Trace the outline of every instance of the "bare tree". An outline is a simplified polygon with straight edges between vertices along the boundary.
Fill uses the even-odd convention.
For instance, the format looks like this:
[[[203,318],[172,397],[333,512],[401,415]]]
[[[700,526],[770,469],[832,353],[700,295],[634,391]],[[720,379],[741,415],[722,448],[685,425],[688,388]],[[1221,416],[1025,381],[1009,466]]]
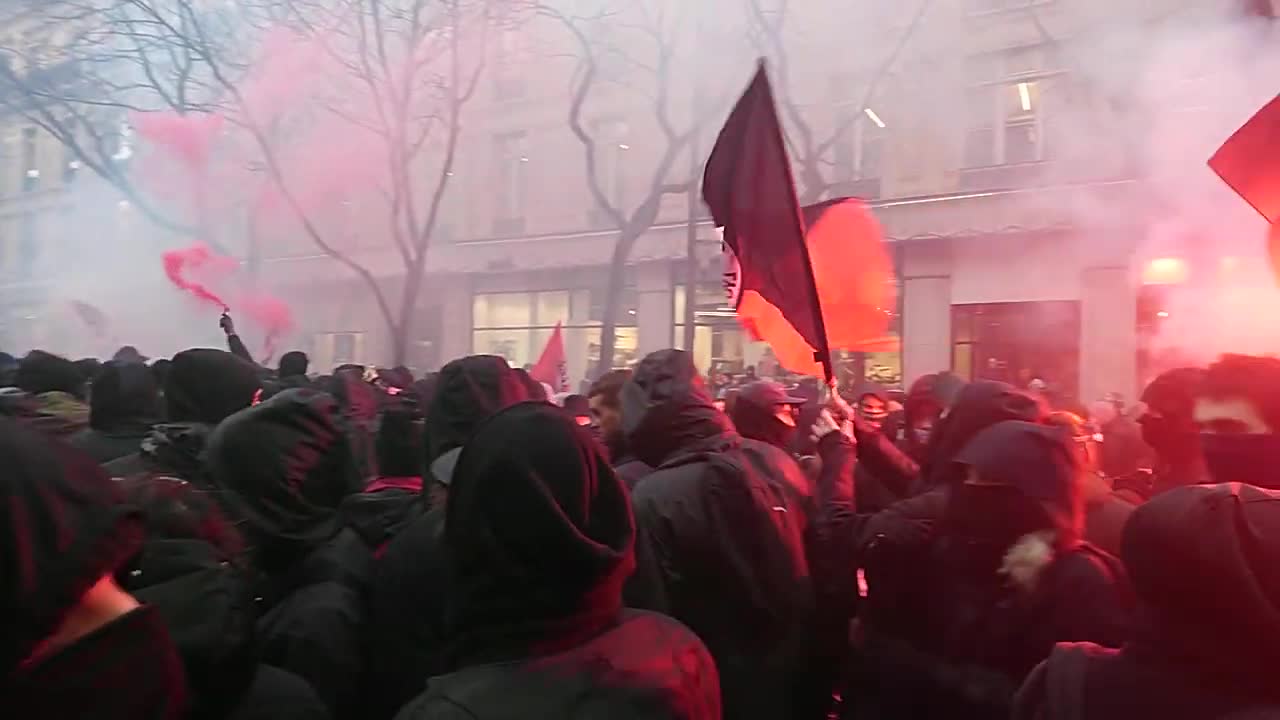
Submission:
[[[832,155],[841,138],[859,121],[923,20],[934,0],[918,0],[909,22],[888,53],[875,65],[856,105],[835,123],[830,133],[821,136],[806,117],[793,91],[793,69],[788,44],[788,21],[790,17],[790,0],[777,0],[769,4],[765,0],[744,0],[750,21],[749,34],[759,53],[771,60],[779,98],[785,120],[786,139],[799,184],[798,193],[802,205],[822,201],[835,185],[828,170],[836,164]]]
[[[696,180],[675,167],[708,116],[691,97],[697,88],[686,82],[691,71],[682,52],[695,31],[687,5],[678,1],[659,0],[643,3],[622,3],[603,7],[591,16],[571,15],[544,4],[540,13],[559,22],[573,38],[577,66],[571,84],[568,125],[583,148],[588,190],[597,212],[617,233],[610,260],[598,363],[594,373],[600,375],[613,367],[616,345],[616,326],[621,307],[627,262],[638,240],[655,224],[665,196],[687,193]],[[601,146],[611,140],[601,137],[602,129],[589,121],[591,99],[596,93],[628,94],[633,103],[637,98],[658,129],[658,146],[649,154],[657,159],[638,191],[626,200],[609,191],[608,179],[602,176],[599,158]]]
[[[392,340],[392,362],[405,362],[424,280],[427,255],[451,178],[466,107],[474,95],[484,67],[486,29],[495,21],[510,21],[516,3],[497,0],[240,0],[220,5],[191,0],[49,0],[22,17],[27,27],[40,28],[58,62],[45,66],[32,57],[32,44],[9,50],[16,60],[0,70],[0,88],[10,109],[32,119],[71,150],[81,162],[139,203],[153,220],[172,229],[210,234],[202,221],[173,217],[146,196],[119,158],[118,139],[130,113],[170,112],[183,117],[217,115],[227,129],[217,140],[225,167],[211,173],[229,194],[240,197],[251,235],[257,238],[265,208],[277,208],[289,224],[281,231],[299,234],[356,275],[368,289]],[[364,225],[398,260],[405,276],[398,288],[379,279],[379,270],[352,250],[344,223],[334,222],[334,207],[359,207]]]

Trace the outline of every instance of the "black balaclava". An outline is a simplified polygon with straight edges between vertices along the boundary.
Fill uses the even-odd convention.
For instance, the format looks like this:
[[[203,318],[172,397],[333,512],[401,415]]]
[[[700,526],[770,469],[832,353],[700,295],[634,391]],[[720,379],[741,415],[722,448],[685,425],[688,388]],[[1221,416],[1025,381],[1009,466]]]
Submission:
[[[453,600],[449,616],[457,658],[463,662],[490,662],[548,654],[585,642],[616,621],[622,608],[621,587],[634,568],[634,521],[626,490],[591,435],[558,408],[545,403],[526,402],[507,408],[482,423],[462,451],[456,467],[447,505],[444,544],[451,571]]]
[[[789,425],[778,418],[776,414],[776,406],[764,407],[744,397],[738,398],[730,415],[738,432],[745,437],[765,442],[790,452],[793,447],[797,433],[797,425]]]

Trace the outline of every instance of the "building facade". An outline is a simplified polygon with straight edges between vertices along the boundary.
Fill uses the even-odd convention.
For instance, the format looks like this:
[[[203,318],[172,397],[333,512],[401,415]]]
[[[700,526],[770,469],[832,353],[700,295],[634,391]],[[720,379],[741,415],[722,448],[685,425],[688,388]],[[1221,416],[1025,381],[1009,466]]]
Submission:
[[[1068,396],[1089,399],[1114,391],[1132,398],[1143,375],[1144,270],[1152,257],[1152,192],[1161,174],[1181,171],[1148,163],[1142,135],[1126,125],[1153,107],[1183,112],[1209,137],[1224,137],[1242,118],[1231,102],[1207,109],[1189,101],[1214,85],[1214,73],[1180,73],[1168,97],[1128,105],[1126,98],[1145,97],[1150,68],[1164,69],[1155,49],[1123,41],[1222,22],[1221,6],[1090,0],[936,0],[922,13],[894,2],[835,22],[797,2],[776,47],[745,46],[731,64],[699,60],[668,78],[666,120],[682,128],[709,105],[727,108],[757,52],[770,56],[775,72],[802,199],[862,196],[880,220],[897,273],[898,309],[875,350],[847,358],[845,381],[865,379],[902,387],[923,374],[950,368],[963,376],[1024,383],[1038,377]],[[620,230],[600,197],[629,217],[650,198],[652,188],[695,178],[724,114],[693,131],[666,175],[654,174],[669,142],[653,100],[657,86],[606,51],[594,57],[601,78],[577,120],[594,145],[596,193],[590,188],[582,139],[569,128],[570,92],[581,68],[564,33],[533,26],[507,28],[492,45],[489,70],[471,107],[431,255],[408,362],[424,370],[469,352],[498,353],[517,365],[534,362],[556,325],[564,328],[571,379],[585,378],[596,363],[609,286],[609,264]],[[699,203],[678,190],[658,196],[656,214],[629,254],[616,312],[618,366],[656,349],[685,346],[687,317],[693,317],[692,350],[702,369],[741,368],[767,359],[767,349],[746,337],[723,302],[719,242]],[[315,366],[386,362],[391,338],[357,279],[330,258],[299,248],[262,254],[261,275],[301,308],[293,344],[311,351]],[[5,164],[5,197],[0,203],[0,266],[34,278],[31,246],[46,243],[26,219],[47,206],[39,190],[26,190],[28,149],[20,133],[18,165]],[[373,245],[362,258],[389,289],[404,280],[392,250]],[[67,174],[71,162],[36,150],[39,179]],[[8,298],[20,296],[23,283],[5,285],[5,323],[16,323]],[[645,49],[618,39],[638,67]],[[1186,161],[1199,167],[1207,156],[1196,146]],[[716,31],[757,38],[743,28]],[[1095,43],[1108,32],[1115,43]]]

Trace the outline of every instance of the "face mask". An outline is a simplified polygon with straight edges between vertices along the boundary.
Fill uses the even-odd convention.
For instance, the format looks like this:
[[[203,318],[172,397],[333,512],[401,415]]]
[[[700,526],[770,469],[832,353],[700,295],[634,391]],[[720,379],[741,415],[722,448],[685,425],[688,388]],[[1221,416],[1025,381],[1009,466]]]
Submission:
[[[931,435],[931,428],[913,428],[911,432],[914,438],[915,443],[920,446],[925,446],[927,445]]]
[[[1213,480],[1218,483],[1237,482],[1265,486],[1276,485],[1272,477],[1280,475],[1280,436],[1268,434],[1202,434],[1200,438],[1205,462]]]

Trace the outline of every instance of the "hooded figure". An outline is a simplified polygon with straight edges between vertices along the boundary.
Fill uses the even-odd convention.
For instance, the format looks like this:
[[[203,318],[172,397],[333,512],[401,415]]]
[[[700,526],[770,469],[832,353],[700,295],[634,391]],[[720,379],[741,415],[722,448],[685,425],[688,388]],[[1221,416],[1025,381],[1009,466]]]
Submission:
[[[389,542],[376,567],[371,596],[370,651],[362,711],[371,720],[391,718],[402,705],[422,691],[425,678],[453,669],[442,654],[445,616],[444,595],[441,589],[448,586],[446,557],[441,547],[446,514],[442,505],[414,518]],[[507,407],[530,399],[528,387],[502,357],[476,354],[449,362],[435,377],[435,386],[428,405],[424,425],[426,449],[424,462],[442,472],[440,477],[425,477],[423,482],[446,488],[452,481],[452,472],[462,448],[478,426],[491,415]]]
[[[262,388],[256,367],[224,351],[207,349],[190,349],[177,354],[172,360],[163,386],[166,422],[151,427],[137,452],[107,463],[106,467],[113,477],[126,477],[141,473],[173,475],[190,482],[202,483],[202,454],[212,428],[234,413],[251,405]]]
[[[1119,651],[1088,643],[1060,645],[1029,678],[1020,692],[1014,717],[1023,720],[1158,718],[1162,720],[1200,720],[1204,718],[1270,718],[1280,716],[1280,690],[1275,681],[1275,669],[1280,662],[1280,493],[1245,485],[1189,486],[1169,491],[1143,505],[1131,517],[1124,534],[1122,555],[1140,602],[1136,636]]]
[[[69,444],[79,448],[100,463],[105,463],[137,452],[152,425],[159,419],[160,403],[159,389],[151,369],[138,363],[111,361],[105,364],[93,383],[90,401],[89,428],[70,437]]]
[[[656,469],[635,487],[633,498],[637,527],[637,570],[628,588],[628,604],[671,615],[693,629],[710,648],[720,674],[725,715],[730,718],[804,717],[814,712],[824,690],[805,685],[814,681],[807,671],[815,627],[812,590],[803,539],[807,527],[805,477],[788,453],[767,443],[741,438],[714,405],[687,351],[663,350],[645,357],[621,392],[624,431],[635,455]],[[825,701],[829,702],[831,687],[825,687]]]
[[[421,496],[423,485],[422,422],[416,421],[408,408],[401,407],[386,411],[382,416],[376,442],[379,476],[364,488],[363,492],[349,496],[343,503],[341,511],[346,523],[358,532],[368,545],[381,551],[389,541],[406,525],[425,511]]]
[[[797,432],[797,418],[799,409],[806,401],[802,398],[790,396],[780,384],[772,381],[757,381],[742,387],[730,415],[737,431],[744,437],[768,443],[789,452],[794,445]]]
[[[0,634],[0,694],[7,717],[136,719],[155,720],[184,717],[185,697],[182,667],[158,611],[140,604],[117,585],[112,576],[140,547],[144,531],[139,516],[120,505],[116,486],[91,459],[64,447],[54,447],[44,438],[6,419],[0,419],[0,530],[0,589],[5,601],[4,630]]]
[[[947,718],[1006,718],[1014,692],[1029,671],[1059,642],[1086,639],[1104,643],[1123,643],[1130,631],[1131,593],[1119,561],[1079,541],[1083,515],[1078,457],[1066,432],[1060,428],[1019,421],[1005,421],[986,428],[969,442],[955,459],[967,479],[952,488],[936,533],[922,545],[871,553],[865,568],[867,588],[865,659],[869,686],[876,688],[881,711],[890,717]]]
[[[372,552],[358,534],[342,525],[338,509],[344,499],[359,489],[359,481],[337,403],[329,394],[296,388],[226,419],[209,437],[206,462],[210,479],[231,515],[238,519],[255,565],[266,576],[256,591],[262,614],[258,622],[259,656],[265,662],[298,674],[313,685],[331,711],[339,715],[353,702],[360,675],[362,652],[361,634],[366,613],[363,597],[371,574]]]
[[[255,653],[253,594],[238,532],[224,519],[213,497],[182,481],[158,476],[135,476],[122,482],[126,502],[142,511],[148,533],[140,551],[117,575],[125,589],[160,614],[176,645],[185,670],[190,697],[191,720],[269,720],[327,719],[328,713],[312,688],[297,675],[259,663]]]
[[[522,403],[499,413],[481,425],[459,458],[449,499],[444,544],[450,567],[449,645],[458,671],[431,679],[428,690],[396,716],[404,720],[536,717],[589,720],[599,718],[719,719],[719,691],[714,664],[702,642],[684,626],[662,615],[622,609],[622,586],[634,566],[634,526],[626,491],[590,434],[559,409],[543,403]]]

